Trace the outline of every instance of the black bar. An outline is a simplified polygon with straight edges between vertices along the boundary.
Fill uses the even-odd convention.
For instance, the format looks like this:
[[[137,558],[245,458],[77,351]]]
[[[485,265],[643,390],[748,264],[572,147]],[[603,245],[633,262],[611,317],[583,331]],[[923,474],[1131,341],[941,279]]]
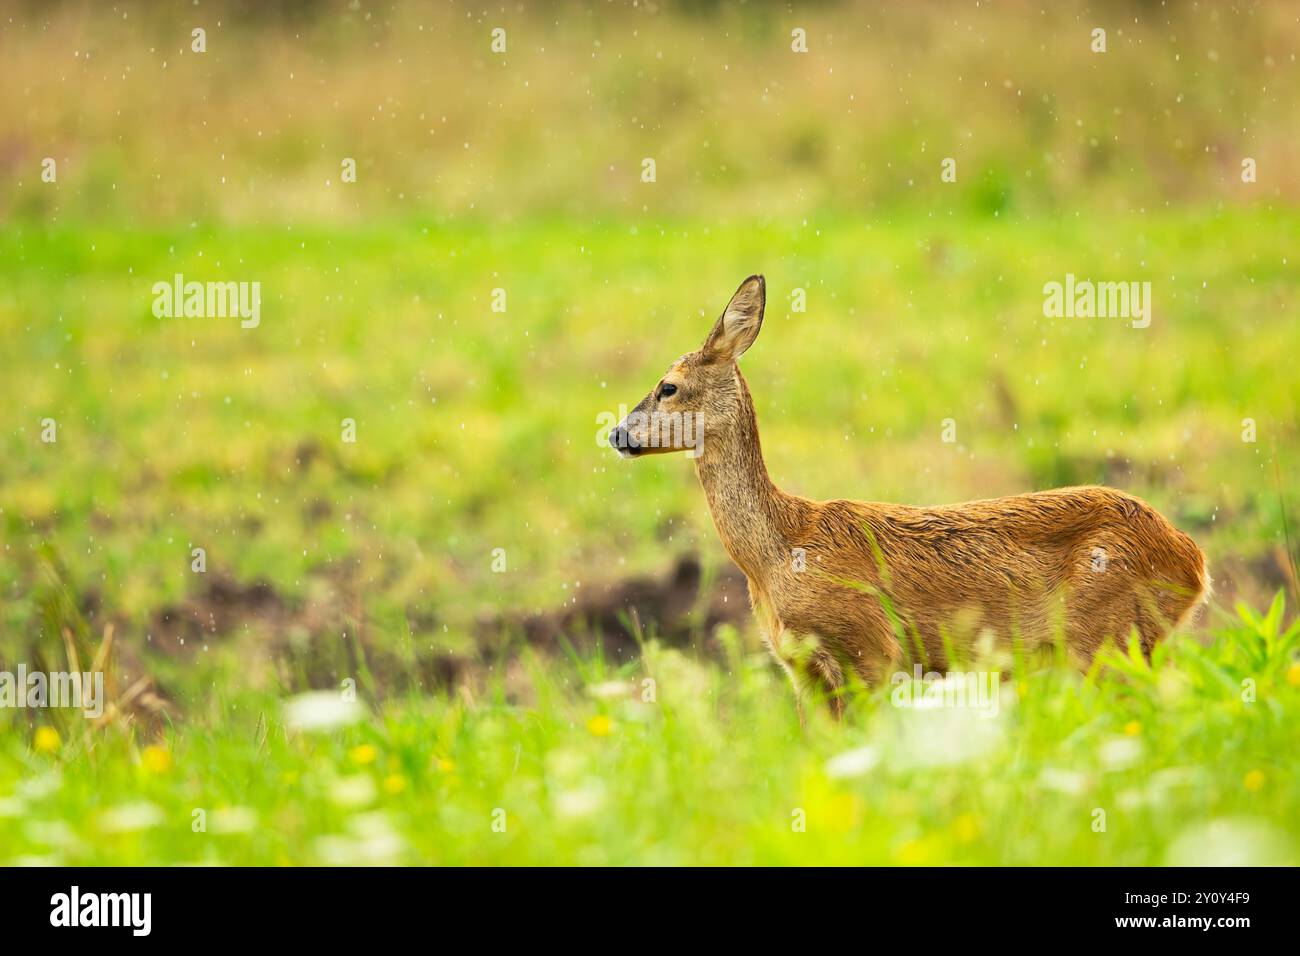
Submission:
[[[468,933],[481,941],[586,942],[593,947],[626,940],[628,933],[667,944],[666,931],[691,931],[694,939],[764,937],[776,922],[815,944],[853,945],[895,935],[916,940],[961,937],[990,940],[1012,932],[1055,933],[1039,941],[1126,937],[1185,940],[1193,935],[1229,943],[1251,933],[1277,934],[1292,927],[1297,872],[1284,869],[815,869],[683,870],[363,869],[58,869],[0,871],[0,901],[6,944],[29,938],[96,938],[210,945],[219,942],[374,943],[378,933],[410,933],[417,939],[453,941]],[[73,886],[79,903],[78,920],[118,915],[117,926],[51,925],[70,921]],[[125,898],[115,894],[148,894],[148,934],[144,936],[144,896]]]

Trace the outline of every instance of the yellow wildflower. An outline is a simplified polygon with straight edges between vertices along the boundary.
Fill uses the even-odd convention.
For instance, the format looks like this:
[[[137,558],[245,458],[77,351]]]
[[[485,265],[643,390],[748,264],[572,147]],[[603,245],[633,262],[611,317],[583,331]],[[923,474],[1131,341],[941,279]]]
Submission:
[[[47,726],[41,726],[36,730],[33,743],[36,750],[43,753],[53,753],[59,750],[61,746],[61,737],[54,728]]]
[[[172,764],[171,755],[165,747],[158,745],[152,745],[141,751],[141,764],[146,771],[156,774],[161,774],[169,770]]]
[[[366,765],[374,762],[377,757],[377,750],[373,745],[367,744],[363,744],[352,748],[349,754],[351,760],[358,765]]]

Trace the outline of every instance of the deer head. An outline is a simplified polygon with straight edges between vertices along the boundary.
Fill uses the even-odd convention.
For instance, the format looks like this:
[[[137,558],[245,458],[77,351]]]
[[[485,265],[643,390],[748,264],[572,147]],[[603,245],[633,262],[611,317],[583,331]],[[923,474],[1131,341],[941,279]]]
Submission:
[[[743,281],[699,349],[683,356],[673,363],[646,397],[610,433],[609,442],[624,458],[685,450],[691,458],[703,454],[706,422],[710,433],[724,434],[735,428],[743,416],[742,387],[735,362],[752,344],[761,329],[765,303],[765,282],[763,277],[755,274]]]

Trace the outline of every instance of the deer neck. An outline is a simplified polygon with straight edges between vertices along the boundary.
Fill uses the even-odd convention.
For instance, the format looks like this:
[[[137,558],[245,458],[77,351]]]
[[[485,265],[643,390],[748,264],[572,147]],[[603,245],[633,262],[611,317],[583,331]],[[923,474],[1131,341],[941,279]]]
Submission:
[[[703,453],[695,459],[697,476],[704,490],[713,521],[725,548],[733,560],[750,579],[763,583],[779,565],[789,560],[789,544],[786,531],[789,523],[789,498],[772,483],[766,470],[762,455],[754,406],[747,386],[737,366],[735,373],[740,415],[724,426],[712,429],[706,420]]]

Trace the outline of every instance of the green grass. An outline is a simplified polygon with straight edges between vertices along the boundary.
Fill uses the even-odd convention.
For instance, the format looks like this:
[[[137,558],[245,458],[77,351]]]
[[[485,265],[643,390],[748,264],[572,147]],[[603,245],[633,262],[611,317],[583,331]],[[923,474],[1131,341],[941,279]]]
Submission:
[[[766,271],[771,302],[762,336],[743,362],[756,398],[770,472],[786,489],[813,496],[938,503],[1090,481],[1115,480],[1168,513],[1217,559],[1255,556],[1283,544],[1284,502],[1294,528],[1300,519],[1277,476],[1295,473],[1300,386],[1289,365],[1300,338],[1293,313],[1294,267],[1283,251],[1300,223],[1294,214],[1237,211],[1043,223],[982,219],[924,223],[723,226],[685,222],[653,228],[536,223],[510,229],[383,224],[370,231],[251,229],[130,232],[20,226],[0,239],[0,369],[0,397],[13,425],[0,434],[7,475],[0,501],[8,558],[0,569],[6,627],[22,629],[38,599],[35,549],[54,543],[79,592],[90,590],[133,625],[191,590],[190,548],[206,547],[210,572],[245,581],[264,578],[285,594],[307,601],[313,575],[353,580],[383,630],[432,605],[450,629],[506,607],[555,605],[567,586],[614,562],[622,573],[663,567],[666,549],[720,554],[689,464],[672,459],[626,468],[597,443],[598,414],[635,404],[674,358],[697,346],[740,276]],[[1126,278],[1116,262],[1140,261],[1153,286],[1155,320],[1143,331],[1120,320],[1043,318],[1043,283],[1074,275]],[[153,319],[150,286],[176,273],[262,281],[262,327],[243,331],[234,319]],[[38,440],[46,416],[60,423],[57,445]],[[1243,594],[1255,604],[1271,598],[1277,579]],[[808,290],[808,312],[789,311],[793,288]],[[510,574],[492,573],[492,550],[506,549]],[[490,311],[491,289],[507,290],[507,313]],[[356,444],[341,441],[342,419],[357,420]],[[946,418],[956,420],[957,443],[939,441]],[[1242,419],[1255,420],[1258,441],[1242,442]]]
[[[1262,608],[1286,577],[1275,560],[1295,528],[1296,384],[1292,213],[1221,210],[1050,222],[983,217],[933,221],[635,225],[532,221],[510,229],[389,222],[365,230],[238,228],[104,230],[18,223],[0,241],[0,402],[8,411],[0,502],[0,662],[63,667],[65,625],[85,660],[112,624],[117,694],[148,673],[170,707],[163,720],[95,730],[60,713],[0,712],[0,851],[4,859],[78,863],[599,862],[1166,863],[1242,854],[1251,861],[1296,861],[1296,634],[1268,643],[1277,623],[1231,622],[1234,598]],[[1105,479],[1149,499],[1204,546],[1222,593],[1210,630],[1174,638],[1154,670],[1085,679],[1055,670],[1018,676],[996,721],[890,707],[888,689],[855,704],[847,725],[798,727],[790,692],[748,624],[689,653],[656,647],[620,672],[589,659],[541,657],[483,631],[479,622],[563,603],[633,573],[661,573],[675,555],[698,551],[711,569],[725,562],[688,462],[670,458],[627,465],[596,444],[598,414],[635,403],[672,359],[697,345],[738,279],[756,269],[769,275],[769,308],[762,336],[743,362],[757,402],[770,472],[787,489],[809,495],[936,503]],[[1116,320],[1044,319],[1041,285],[1065,275],[1152,279],[1156,319],[1143,331]],[[150,285],[175,273],[262,281],[263,323],[152,317]],[[276,613],[243,609],[224,627],[178,646],[159,646],[161,611],[201,598],[215,582],[266,584]],[[343,731],[309,736],[285,728],[284,700],[356,680],[366,718]],[[474,665],[464,693],[434,688],[427,662],[452,653]],[[837,754],[863,749],[871,770],[851,779],[827,771]],[[632,680],[626,699],[594,699],[588,685]],[[61,747],[41,753],[31,720],[58,728]],[[207,578],[190,572],[193,546],[207,548]],[[45,416],[60,423],[57,444],[38,441]],[[792,288],[808,290],[808,312],[790,311]],[[340,441],[342,418],[357,419],[357,443]],[[489,309],[496,287],[507,289],[507,313]],[[656,680],[656,702],[639,701],[643,678]],[[1258,442],[1241,441],[1244,417],[1257,421]],[[958,443],[939,440],[948,417],[957,420]],[[507,572],[492,572],[493,548],[506,549]],[[207,812],[207,832],[191,832],[193,810]],[[506,832],[492,832],[494,808],[506,811]],[[1094,809],[1106,811],[1106,833],[1092,832]],[[1256,681],[1256,701],[1241,700],[1244,679]]]
[[[894,707],[890,688],[856,700],[842,726],[817,711],[802,732],[783,686],[764,657],[746,653],[732,632],[725,664],[701,663],[650,643],[641,661],[614,672],[595,660],[572,666],[525,656],[533,694],[529,704],[510,704],[500,681],[479,699],[427,697],[390,701],[378,714],[362,710],[347,727],[308,731],[287,724],[281,700],[218,683],[211,692],[220,725],[176,728],[145,752],[125,734],[96,734],[75,723],[59,750],[37,753],[14,734],[0,742],[0,861],[87,864],[314,864],[359,863],[510,864],[1152,864],[1204,863],[1295,864],[1300,843],[1300,784],[1293,755],[1300,744],[1300,624],[1281,629],[1281,600],[1264,619],[1250,614],[1219,626],[1209,648],[1184,635],[1160,646],[1151,665],[1112,654],[1110,668],[1087,677],[1056,669],[1012,671],[995,713]]]

